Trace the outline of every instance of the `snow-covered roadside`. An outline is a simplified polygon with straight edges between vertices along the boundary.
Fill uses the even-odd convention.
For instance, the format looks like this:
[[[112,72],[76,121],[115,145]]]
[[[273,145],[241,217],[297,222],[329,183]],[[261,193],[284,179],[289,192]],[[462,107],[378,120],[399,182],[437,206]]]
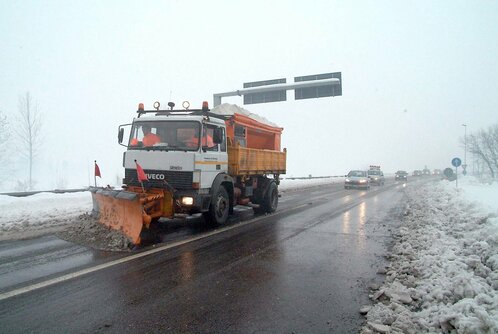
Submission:
[[[27,238],[57,231],[74,219],[85,213],[90,212],[92,208],[92,200],[89,192],[56,194],[50,193],[41,193],[27,197],[22,197],[0,196],[0,240],[16,238]]]
[[[395,237],[395,244],[388,257],[391,263],[387,270],[384,285],[379,288],[375,287],[371,290],[371,298],[376,302],[366,315],[367,323],[362,329],[362,333],[498,333],[498,214],[498,187],[492,186],[486,189],[468,179],[461,183],[458,192],[455,188],[455,183],[445,182],[429,183],[417,188],[406,187],[407,205],[405,216]],[[361,312],[366,312],[369,308],[364,308]]]
[[[0,240],[23,238],[27,238],[48,233],[52,233],[63,229],[66,225],[71,224],[80,216],[86,213],[90,213],[92,209],[92,200],[89,192],[80,192],[76,193],[66,193],[62,194],[46,193],[41,193],[26,197],[15,197],[0,195]],[[294,189],[301,189],[339,182],[343,182],[343,178],[325,178],[319,179],[282,180],[279,188],[281,192],[290,191]]]
[[[345,177],[332,177],[328,178],[324,178],[304,179],[285,179],[281,180],[279,187],[279,191],[283,193],[287,191],[292,191],[292,190],[309,188],[323,185],[340,183],[344,183]]]

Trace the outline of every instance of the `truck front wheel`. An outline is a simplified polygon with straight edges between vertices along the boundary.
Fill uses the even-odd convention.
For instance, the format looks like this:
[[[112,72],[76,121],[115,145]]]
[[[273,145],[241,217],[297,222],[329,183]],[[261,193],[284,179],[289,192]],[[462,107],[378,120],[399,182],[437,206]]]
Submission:
[[[224,186],[220,186],[216,192],[211,200],[211,202],[209,210],[205,216],[209,222],[217,224],[225,224],[228,218],[230,205],[229,198],[228,194]]]

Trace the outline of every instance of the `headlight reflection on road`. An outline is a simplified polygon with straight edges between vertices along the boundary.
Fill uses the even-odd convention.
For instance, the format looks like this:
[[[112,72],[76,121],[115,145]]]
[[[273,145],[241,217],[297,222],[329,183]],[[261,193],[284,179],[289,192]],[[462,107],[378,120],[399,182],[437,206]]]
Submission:
[[[364,202],[360,204],[359,209],[359,215],[358,219],[359,223],[358,228],[358,248],[361,249],[365,249],[365,239],[366,241],[365,225],[367,218],[366,211],[367,209],[366,202]]]
[[[367,205],[365,201],[358,206],[351,209],[343,213],[342,217],[342,221],[341,232],[345,234],[357,235],[357,248],[360,250],[364,250],[366,246],[366,236],[365,225],[367,221]]]
[[[180,259],[181,267],[180,266],[181,274],[181,279],[185,282],[190,281],[192,278],[194,263],[194,257],[192,252],[186,252],[181,255]]]
[[[346,211],[343,215],[342,226],[342,233],[349,233],[350,231],[350,218],[351,220],[350,214],[351,216],[350,211]]]

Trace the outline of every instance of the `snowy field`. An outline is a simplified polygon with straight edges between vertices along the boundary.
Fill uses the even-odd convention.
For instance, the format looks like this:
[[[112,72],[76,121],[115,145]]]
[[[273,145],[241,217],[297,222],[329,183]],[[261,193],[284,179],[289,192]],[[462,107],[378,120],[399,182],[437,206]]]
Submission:
[[[362,307],[361,313],[365,314],[367,322],[361,333],[498,333],[498,184],[480,184],[469,178],[459,180],[459,190],[455,189],[455,184],[446,181],[432,182],[416,188],[406,187],[406,210],[398,230],[393,234],[394,246],[386,256],[391,264],[386,268],[380,268],[379,273],[385,273],[385,281],[383,286],[371,286],[370,294],[373,304]],[[55,230],[63,229],[67,222],[91,210],[92,204],[90,192],[62,194],[43,193],[23,198],[0,196],[0,240],[38,235]],[[302,180],[282,180],[280,191],[284,194],[289,191],[332,183],[343,182],[343,178]]]

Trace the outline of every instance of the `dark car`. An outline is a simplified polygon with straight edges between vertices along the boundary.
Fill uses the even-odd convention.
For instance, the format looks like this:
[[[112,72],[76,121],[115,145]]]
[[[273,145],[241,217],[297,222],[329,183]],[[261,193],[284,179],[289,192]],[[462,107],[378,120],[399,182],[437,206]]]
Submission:
[[[412,175],[415,176],[420,176],[422,175],[422,171],[420,170],[414,170]]]
[[[402,170],[398,170],[395,174],[395,180],[398,181],[400,180],[405,181],[407,180],[408,173],[407,172]]]

